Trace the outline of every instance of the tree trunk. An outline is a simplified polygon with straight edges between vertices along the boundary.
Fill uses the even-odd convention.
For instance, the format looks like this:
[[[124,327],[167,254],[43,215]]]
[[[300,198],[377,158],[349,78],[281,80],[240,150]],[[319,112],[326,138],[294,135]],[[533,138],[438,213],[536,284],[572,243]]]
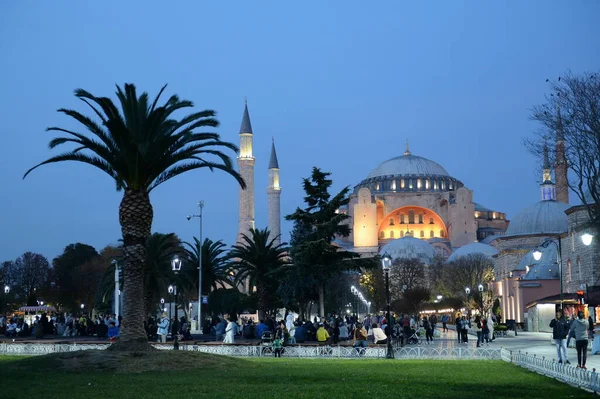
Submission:
[[[318,290],[319,288],[319,316],[321,317],[325,317],[324,306],[324,283],[321,282],[319,285]]]
[[[267,294],[264,285],[261,283],[257,283],[257,298],[258,316],[259,320],[265,320],[266,312],[266,307],[267,297],[266,299]]]
[[[124,257],[123,268],[124,289],[123,316],[119,339],[116,344],[110,347],[114,350],[151,350],[144,328],[144,307],[143,266],[146,256],[146,241],[150,234],[153,217],[153,209],[147,192],[127,190],[121,202],[119,212],[119,220],[121,225],[123,240],[123,253]]]

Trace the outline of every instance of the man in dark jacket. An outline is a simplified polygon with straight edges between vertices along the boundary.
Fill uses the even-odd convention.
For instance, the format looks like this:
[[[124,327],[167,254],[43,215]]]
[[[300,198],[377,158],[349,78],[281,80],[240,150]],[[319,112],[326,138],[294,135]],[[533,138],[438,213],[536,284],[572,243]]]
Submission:
[[[568,323],[565,319],[561,310],[556,311],[556,317],[551,321],[549,326],[553,329],[553,338],[556,345],[558,358],[558,363],[563,363],[570,364],[567,355],[566,339],[569,331]]]

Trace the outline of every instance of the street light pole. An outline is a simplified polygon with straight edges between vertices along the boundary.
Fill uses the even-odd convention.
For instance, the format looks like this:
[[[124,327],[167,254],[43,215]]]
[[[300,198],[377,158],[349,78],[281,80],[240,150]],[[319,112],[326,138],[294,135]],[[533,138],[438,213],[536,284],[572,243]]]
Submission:
[[[470,303],[469,305],[470,299],[470,295],[471,291],[469,287],[466,287],[465,290],[466,295],[467,299],[467,314],[468,320],[469,322],[471,317],[470,312]]]
[[[564,311],[564,299],[563,284],[562,261],[562,247],[560,237],[556,241],[552,238],[548,238],[542,242],[539,246],[543,248],[547,248],[552,242],[557,248],[557,262],[559,270],[560,290],[560,307],[561,311]],[[533,257],[537,262],[542,258],[542,252],[537,249],[533,253]]]
[[[385,273],[386,279],[386,291],[387,309],[387,313],[386,317],[387,321],[387,329],[386,333],[387,337],[387,351],[386,358],[390,359],[394,359],[394,353],[391,341],[393,328],[391,324],[390,300],[389,279],[389,273],[391,266],[392,259],[389,254],[385,253],[382,258],[382,266]]]
[[[178,316],[177,312],[178,294],[178,288],[175,281],[174,289],[175,293],[175,318],[173,326],[174,333],[174,345],[173,350],[179,350],[178,331]],[[177,256],[176,256],[171,260],[172,270],[177,278],[178,273],[181,269],[183,261]]]
[[[199,277],[198,294],[197,325],[197,329],[201,334],[203,333],[202,328],[203,324],[202,319],[202,309],[201,311],[202,303],[202,259],[203,237],[203,218],[202,220],[203,212],[204,202],[205,201],[201,200],[198,202],[199,214],[195,215],[189,215],[186,219],[190,220],[193,218],[199,218],[199,237],[198,260]]]
[[[114,279],[115,286],[114,293],[114,312],[116,316],[117,320],[120,314],[120,297],[119,299],[120,293],[120,287],[119,272],[118,261],[114,258],[111,263],[113,264],[115,268]]]
[[[10,291],[10,287],[7,285],[5,285],[4,290],[5,297],[5,301],[4,312],[7,313],[7,311],[8,295]]]

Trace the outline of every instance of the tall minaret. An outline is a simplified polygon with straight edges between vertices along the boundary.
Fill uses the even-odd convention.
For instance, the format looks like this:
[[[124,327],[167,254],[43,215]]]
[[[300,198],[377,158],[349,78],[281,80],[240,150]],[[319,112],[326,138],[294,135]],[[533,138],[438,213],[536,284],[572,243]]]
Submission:
[[[255,159],[253,156],[253,133],[246,100],[241,126],[239,134],[240,138],[239,154],[238,159],[238,170],[246,184],[246,190],[240,188],[239,195],[239,211],[238,226],[237,243],[242,243],[241,236],[243,234],[249,235],[249,230],[255,227],[254,187],[254,171]]]
[[[556,147],[555,151],[556,153],[555,173],[556,181],[556,197],[557,201],[569,204],[569,191],[567,174],[568,170],[568,167],[565,154],[565,141],[562,118],[559,108],[557,112]]]
[[[551,200],[556,200],[556,187],[552,181],[551,174],[551,170],[548,153],[548,148],[545,143],[543,151],[543,173],[542,182],[540,186],[541,196],[542,201]]]
[[[281,242],[280,236],[281,234],[280,219],[281,221],[280,208],[280,198],[281,192],[280,181],[279,166],[274,143],[274,139],[273,139],[269,164],[268,168],[269,184],[267,188],[268,202],[268,226],[271,238],[275,238],[274,244],[278,246]]]

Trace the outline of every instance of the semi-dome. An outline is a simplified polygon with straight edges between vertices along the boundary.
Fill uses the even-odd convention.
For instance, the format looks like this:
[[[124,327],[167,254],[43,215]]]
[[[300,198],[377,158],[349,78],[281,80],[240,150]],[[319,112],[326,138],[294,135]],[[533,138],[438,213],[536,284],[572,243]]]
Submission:
[[[367,179],[376,177],[387,176],[431,176],[448,177],[450,176],[444,167],[433,161],[420,156],[410,155],[402,155],[383,162],[369,173]]]
[[[552,200],[541,201],[531,206],[524,209],[512,219],[506,232],[505,237],[512,236],[553,234],[561,234],[568,231],[568,218],[565,212],[570,206],[570,205]]]
[[[489,245],[478,242],[474,242],[463,246],[459,248],[450,255],[447,260],[449,262],[455,261],[458,257],[479,253],[484,255],[489,258],[499,253],[499,251],[493,247]]]
[[[431,191],[437,192],[442,191],[452,191],[464,186],[462,182],[450,176],[448,172],[439,164],[429,159],[411,154],[408,148],[404,155],[393,158],[382,163],[372,170],[364,180],[355,187],[356,192],[363,187],[369,188],[371,191],[378,192]]]
[[[400,259],[418,259],[425,264],[430,264],[435,255],[435,249],[426,241],[412,237],[407,236],[402,238],[395,239],[384,246],[379,253],[380,255],[389,254],[393,260]]]

